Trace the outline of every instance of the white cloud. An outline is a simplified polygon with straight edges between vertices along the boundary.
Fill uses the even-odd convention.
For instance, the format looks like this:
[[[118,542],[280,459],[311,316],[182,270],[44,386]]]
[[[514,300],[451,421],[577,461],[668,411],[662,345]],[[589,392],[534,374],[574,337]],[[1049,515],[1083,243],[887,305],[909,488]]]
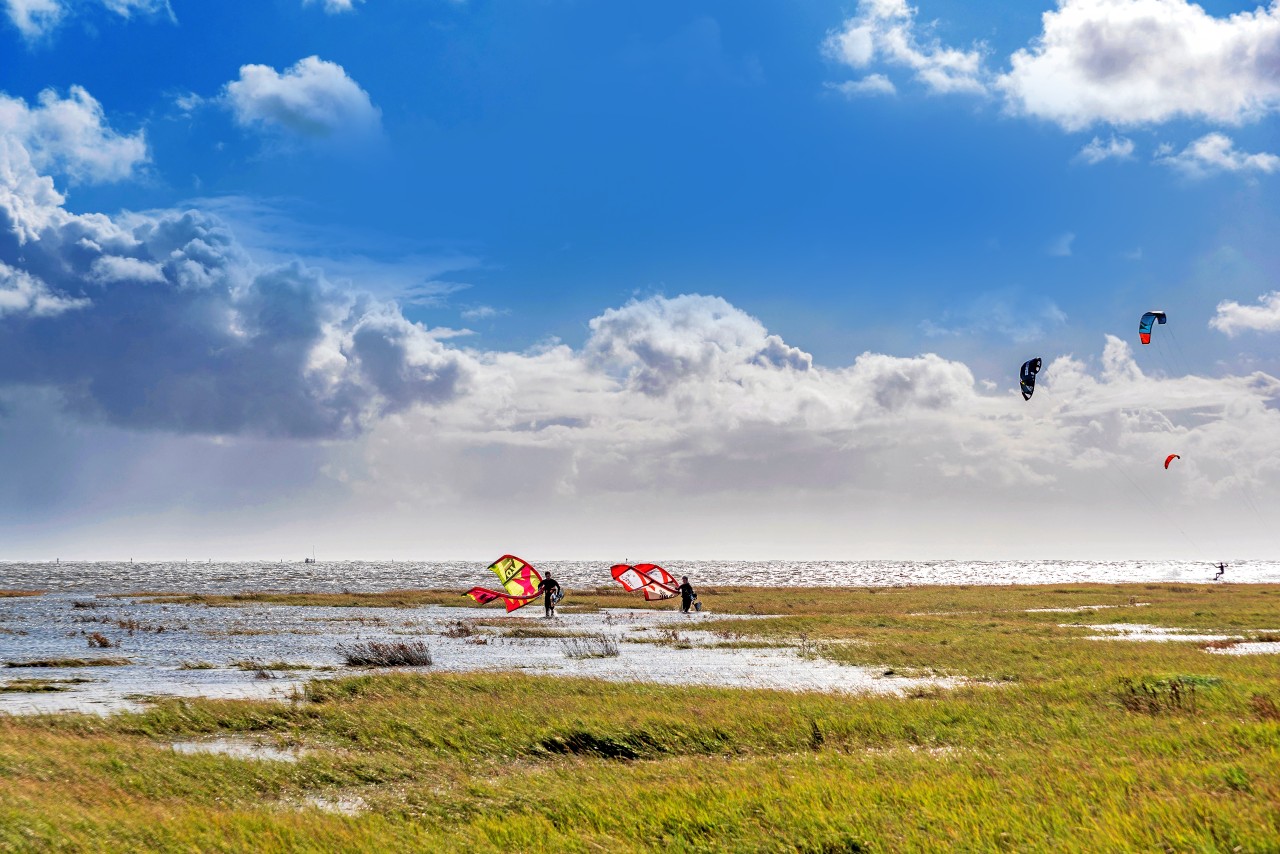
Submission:
[[[224,86],[225,98],[239,124],[271,131],[281,131],[300,136],[327,139],[360,140],[376,136],[380,129],[381,115],[364,90],[339,65],[310,55],[281,73],[266,65],[246,65],[241,67],[239,79]]]
[[[460,314],[463,319],[472,321],[493,319],[498,316],[509,314],[508,310],[500,310],[494,307],[486,305],[479,305],[463,309]]]
[[[1225,300],[1219,303],[1214,317],[1209,321],[1209,325],[1231,337],[1245,331],[1272,332],[1280,331],[1280,291],[1274,291],[1259,296],[1257,305],[1243,305],[1233,300]]]
[[[153,261],[144,261],[137,258],[105,255],[96,258],[90,266],[87,278],[97,284],[107,284],[119,282],[165,283],[165,275],[162,265]]]
[[[45,283],[24,271],[0,262],[0,318],[5,315],[24,314],[34,317],[51,317],[75,309],[86,307],[90,302],[86,299],[77,299],[52,292]]]
[[[1230,138],[1220,133],[1210,133],[1192,142],[1181,152],[1176,154],[1166,151],[1157,157],[1157,162],[1167,165],[1191,177],[1202,177],[1215,172],[1231,172],[1235,173],[1258,172],[1269,174],[1280,171],[1280,156],[1268,153],[1249,154],[1238,150]]]
[[[671,299],[657,298],[631,302],[619,309],[611,309],[590,322],[591,335],[585,349],[592,362],[626,377],[630,385],[647,394],[660,394],[689,379],[730,374],[743,367],[752,365],[806,371],[812,366],[811,356],[784,343],[777,336],[769,335],[761,323],[720,298],[697,295],[683,295]]]
[[[71,86],[67,99],[60,98],[54,90],[47,89],[40,93],[38,106],[30,107],[23,100],[0,95],[0,134],[17,141],[26,149],[34,166],[40,170],[55,171],[68,177],[71,181],[84,183],[120,181],[132,177],[137,169],[149,159],[143,130],[131,135],[121,135],[107,126],[102,106],[81,86]]]
[[[832,59],[859,71],[878,63],[909,69],[929,91],[942,94],[959,93],[981,94],[987,91],[982,49],[962,50],[943,45],[937,38],[920,39],[916,25],[917,9],[903,0],[860,0],[856,15],[846,20],[839,29],[830,33],[824,43],[824,52]],[[887,92],[885,84],[893,85],[884,75],[874,74],[859,82],[869,87],[855,92]],[[835,85],[843,91],[842,84]]]
[[[1076,235],[1072,232],[1067,232],[1053,239],[1046,250],[1049,255],[1053,257],[1068,257],[1072,255],[1072,248]]]
[[[862,79],[844,81],[837,83],[826,83],[827,87],[847,97],[856,97],[870,95],[896,95],[897,89],[889,78],[882,74],[869,74]]]
[[[47,34],[57,27],[66,11],[60,0],[6,0],[6,11],[11,21],[27,40],[35,40]]]
[[[1052,121],[1069,130],[1079,130],[1098,123],[1126,126],[1160,123],[1179,118],[1192,118],[1237,125],[1280,108],[1280,79],[1274,71],[1280,62],[1280,4],[1218,18],[1186,0],[1060,0],[1057,9],[1043,13],[1043,31],[1030,47],[1013,53],[1010,71],[1000,77],[998,85],[1015,111]]]
[[[35,41],[50,35],[77,6],[68,0],[4,0],[5,8],[11,22],[28,41]],[[138,14],[151,15],[163,13],[173,21],[174,16],[167,0],[96,0],[96,4],[126,19]]]
[[[1096,136],[1078,153],[1077,158],[1093,166],[1107,159],[1130,159],[1135,149],[1135,145],[1132,140],[1125,137],[1118,137],[1113,134],[1108,140],[1104,141]]]

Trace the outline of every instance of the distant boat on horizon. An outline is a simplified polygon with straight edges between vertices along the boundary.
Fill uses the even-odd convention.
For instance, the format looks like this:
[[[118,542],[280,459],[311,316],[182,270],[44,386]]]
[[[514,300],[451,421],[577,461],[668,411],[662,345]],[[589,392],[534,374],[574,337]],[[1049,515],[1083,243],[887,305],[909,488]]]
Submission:
[[[313,545],[313,550],[311,556],[304,559],[304,563],[309,565],[318,563],[315,557],[315,550]]]

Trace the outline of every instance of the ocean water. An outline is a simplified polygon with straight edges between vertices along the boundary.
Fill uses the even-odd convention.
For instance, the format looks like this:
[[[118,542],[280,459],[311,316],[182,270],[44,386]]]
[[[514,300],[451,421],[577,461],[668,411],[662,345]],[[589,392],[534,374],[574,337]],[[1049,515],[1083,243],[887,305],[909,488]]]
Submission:
[[[495,579],[486,570],[487,564],[477,561],[346,561],[306,564],[299,562],[217,562],[178,561],[153,563],[89,562],[0,563],[0,589],[26,589],[103,594],[146,591],[220,593],[263,591],[366,592],[414,588],[465,589],[477,585],[491,586]],[[1217,568],[1209,562],[1156,561],[693,561],[671,560],[659,562],[675,576],[688,575],[694,587],[712,585],[781,586],[879,586],[957,584],[978,585],[1157,582],[1200,583],[1212,581]],[[609,561],[551,561],[534,561],[539,570],[552,572],[567,588],[586,588],[612,585]],[[1237,583],[1280,583],[1280,561],[1244,561],[1230,564],[1223,581]]]

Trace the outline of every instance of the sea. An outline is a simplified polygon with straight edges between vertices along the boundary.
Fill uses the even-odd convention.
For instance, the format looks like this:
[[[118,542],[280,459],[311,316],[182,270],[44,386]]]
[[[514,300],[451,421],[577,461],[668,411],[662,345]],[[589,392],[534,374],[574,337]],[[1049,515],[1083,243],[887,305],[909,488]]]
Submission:
[[[404,589],[466,589],[478,585],[490,586],[495,580],[482,561],[321,561],[314,563],[271,561],[228,562],[195,560],[162,562],[0,562],[0,588],[104,594],[152,591],[226,594],[249,592],[371,592]],[[1170,561],[1083,561],[1061,560],[990,561],[939,560],[929,561],[700,561],[656,561],[677,577],[687,575],[694,586],[826,587],[878,587],[912,585],[986,585],[1100,583],[1205,583],[1213,580],[1218,568],[1210,562]],[[614,561],[534,561],[539,571],[549,571],[569,589],[613,585],[609,570]],[[1280,583],[1280,561],[1253,560],[1230,563],[1221,581],[1236,583]]]

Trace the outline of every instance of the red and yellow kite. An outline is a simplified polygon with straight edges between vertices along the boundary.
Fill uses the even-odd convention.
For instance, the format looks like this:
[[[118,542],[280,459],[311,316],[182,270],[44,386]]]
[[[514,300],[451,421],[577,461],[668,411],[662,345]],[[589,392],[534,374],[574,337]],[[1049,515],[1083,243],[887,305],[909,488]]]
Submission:
[[[515,611],[539,596],[538,585],[543,578],[534,567],[523,560],[513,555],[505,554],[487,568],[497,575],[503,588],[502,592],[481,587],[475,587],[465,593],[482,606],[496,600],[502,600],[508,612]]]

